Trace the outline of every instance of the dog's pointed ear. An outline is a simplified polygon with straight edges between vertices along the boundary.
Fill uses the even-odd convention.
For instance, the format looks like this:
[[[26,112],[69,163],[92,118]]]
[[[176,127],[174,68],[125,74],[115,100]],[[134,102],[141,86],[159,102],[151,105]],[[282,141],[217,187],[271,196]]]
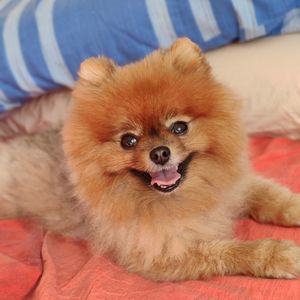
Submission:
[[[81,63],[79,73],[78,72],[79,78],[92,84],[97,85],[101,84],[102,82],[113,74],[117,67],[117,65],[111,60],[105,57],[92,57],[85,60]]]
[[[184,37],[185,38],[178,38],[167,51],[168,58],[176,69],[185,73],[189,73],[201,70],[205,72],[210,72],[210,67],[205,58],[201,50],[198,45],[193,42],[188,38]]]

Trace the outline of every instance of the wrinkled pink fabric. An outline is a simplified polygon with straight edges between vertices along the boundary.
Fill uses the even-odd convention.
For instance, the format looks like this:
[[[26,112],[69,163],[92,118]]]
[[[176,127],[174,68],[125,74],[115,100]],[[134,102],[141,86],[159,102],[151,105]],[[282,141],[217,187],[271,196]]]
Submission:
[[[90,254],[84,244],[49,233],[44,234],[39,226],[17,221],[1,221],[0,229],[0,298],[8,300],[13,299],[30,299],[55,300],[108,299],[112,300],[123,299],[157,299],[161,300],[178,299],[210,299],[229,299],[244,300],[255,299],[259,300],[300,299],[300,280],[277,280],[252,278],[239,276],[220,278],[204,281],[190,281],[175,283],[159,283],[148,280],[134,274],[130,274],[104,257],[97,257]],[[286,185],[296,192],[300,190],[300,141],[292,141],[282,138],[256,138],[251,140],[251,156],[255,169],[262,174]],[[235,228],[239,239],[254,239],[268,237],[279,239],[294,239],[300,246],[300,229],[280,227],[258,224],[251,220],[241,220]]]

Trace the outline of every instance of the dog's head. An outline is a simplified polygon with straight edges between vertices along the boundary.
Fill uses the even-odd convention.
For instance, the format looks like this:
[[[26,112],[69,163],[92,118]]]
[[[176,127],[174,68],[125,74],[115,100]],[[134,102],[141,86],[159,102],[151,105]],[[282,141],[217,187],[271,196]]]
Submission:
[[[177,40],[169,49],[155,51],[143,60],[121,67],[117,66],[113,61],[103,57],[88,59],[82,63],[79,74],[80,78],[73,92],[74,101],[70,116],[64,131],[64,149],[78,189],[82,195],[93,203],[98,203],[106,195],[115,195],[139,198],[138,195],[147,195],[148,199],[163,199],[192,190],[197,191],[202,185],[217,186],[225,183],[238,174],[238,162],[244,149],[245,136],[239,124],[239,103],[228,90],[214,80],[209,67],[199,47],[186,38]]]

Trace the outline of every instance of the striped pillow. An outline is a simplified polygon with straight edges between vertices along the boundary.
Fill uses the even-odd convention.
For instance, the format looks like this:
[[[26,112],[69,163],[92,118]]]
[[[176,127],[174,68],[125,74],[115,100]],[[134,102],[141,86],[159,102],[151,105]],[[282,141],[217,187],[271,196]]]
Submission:
[[[217,1],[201,0],[174,1],[170,0],[36,0],[0,0],[0,113],[20,105],[28,99],[48,91],[62,87],[72,87],[76,78],[76,73],[81,61],[89,56],[102,55],[111,57],[121,65],[143,57],[157,47],[167,47],[179,36],[188,36],[206,50],[221,46],[236,40],[243,41],[267,35],[281,34],[300,30],[300,0],[275,1],[261,0],[221,0]]]

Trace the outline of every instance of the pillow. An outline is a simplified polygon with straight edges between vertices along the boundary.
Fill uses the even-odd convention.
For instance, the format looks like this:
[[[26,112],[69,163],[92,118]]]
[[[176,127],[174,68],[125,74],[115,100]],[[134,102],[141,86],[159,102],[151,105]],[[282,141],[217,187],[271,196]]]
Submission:
[[[243,119],[249,134],[285,135],[294,138],[300,138],[300,57],[299,53],[300,45],[300,34],[295,34],[262,39],[242,44],[235,44],[212,51],[206,54],[208,61],[212,65],[214,73],[218,80],[230,87],[239,95],[243,105]],[[69,90],[63,90],[30,101],[21,107],[13,110],[0,120],[0,140],[20,133],[31,133],[48,128],[58,127],[63,124],[69,105],[71,95]]]
[[[120,0],[101,1],[97,0],[55,0],[1,0],[0,5],[0,81],[0,113],[21,105],[28,99],[62,87],[72,87],[81,61],[90,56],[101,55],[109,56],[120,64],[124,64],[143,57],[157,47],[167,47],[179,36],[188,36],[206,50],[225,45],[235,40],[243,41],[262,36],[278,34],[300,30],[300,2],[295,0],[275,1],[258,0],[248,1],[233,0],[205,1],[196,0],[182,1],[160,0],[131,0],[129,6],[128,1]]]
[[[262,39],[244,44],[235,44],[207,53],[207,58],[211,65],[214,73],[218,80],[230,87],[238,94],[243,102],[243,119],[250,134],[260,134],[285,135],[291,138],[300,138],[300,33],[282,36]]]

